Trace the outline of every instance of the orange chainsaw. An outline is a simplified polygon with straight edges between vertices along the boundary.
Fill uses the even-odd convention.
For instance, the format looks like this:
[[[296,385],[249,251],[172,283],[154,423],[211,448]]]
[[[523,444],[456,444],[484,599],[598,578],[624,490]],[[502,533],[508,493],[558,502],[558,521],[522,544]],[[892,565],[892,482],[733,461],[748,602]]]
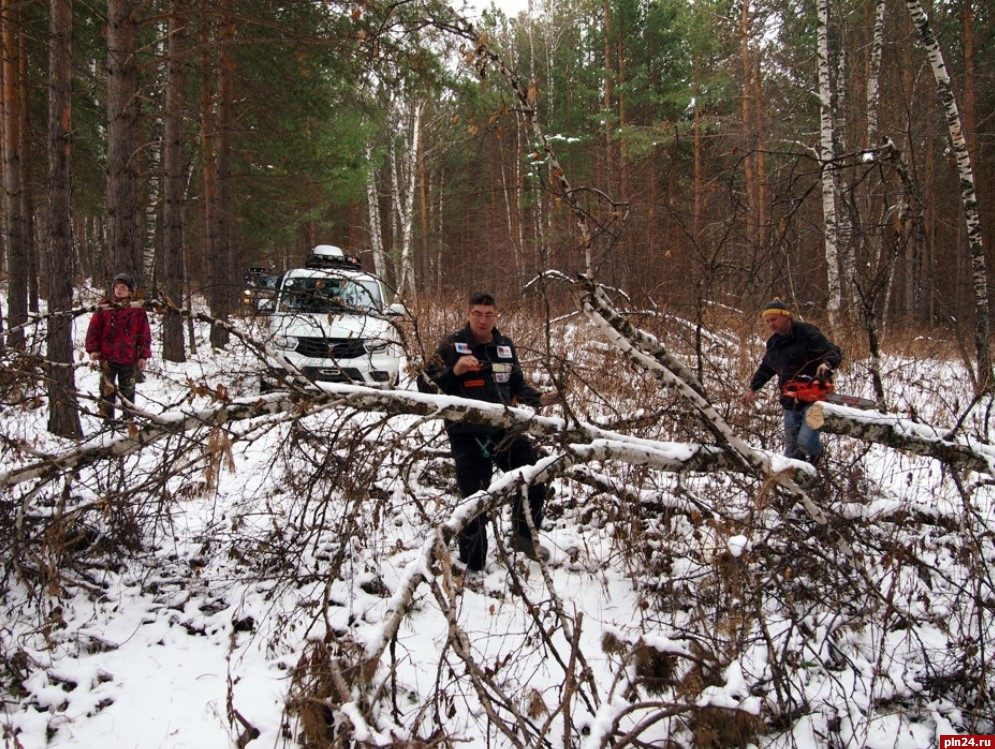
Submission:
[[[876,403],[868,399],[835,393],[833,383],[829,380],[818,377],[800,376],[786,382],[782,388],[782,393],[785,397],[804,402],[822,401],[855,407],[868,409],[876,407]]]

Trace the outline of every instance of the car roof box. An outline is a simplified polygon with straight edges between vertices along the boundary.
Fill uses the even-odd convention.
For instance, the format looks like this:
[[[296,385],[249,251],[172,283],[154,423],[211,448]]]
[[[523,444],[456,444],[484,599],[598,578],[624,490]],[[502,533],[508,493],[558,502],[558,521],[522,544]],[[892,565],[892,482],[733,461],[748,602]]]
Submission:
[[[340,248],[334,245],[322,244],[314,247],[308,257],[306,263],[306,267],[315,269],[339,267],[344,267],[357,269],[362,267],[358,257],[348,255]]]

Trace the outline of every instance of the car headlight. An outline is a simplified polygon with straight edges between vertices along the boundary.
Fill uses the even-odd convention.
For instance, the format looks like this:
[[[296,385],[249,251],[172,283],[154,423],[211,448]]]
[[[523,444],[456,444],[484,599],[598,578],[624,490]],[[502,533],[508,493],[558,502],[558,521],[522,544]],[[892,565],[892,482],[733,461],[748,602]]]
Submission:
[[[276,335],[273,339],[273,343],[276,348],[287,350],[292,350],[296,349],[298,342],[296,337],[283,335]]]

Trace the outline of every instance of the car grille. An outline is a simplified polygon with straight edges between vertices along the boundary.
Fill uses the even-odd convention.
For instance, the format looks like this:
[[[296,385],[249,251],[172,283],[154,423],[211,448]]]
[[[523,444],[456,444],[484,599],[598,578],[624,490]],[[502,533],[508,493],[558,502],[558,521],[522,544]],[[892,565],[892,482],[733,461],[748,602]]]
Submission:
[[[297,353],[309,358],[351,359],[365,356],[366,352],[365,345],[365,339],[359,338],[346,339],[336,338],[307,337],[298,339]]]
[[[363,383],[364,379],[362,374],[359,369],[353,368],[334,368],[304,367],[301,372],[309,379],[314,382],[326,382],[343,383],[356,382]]]

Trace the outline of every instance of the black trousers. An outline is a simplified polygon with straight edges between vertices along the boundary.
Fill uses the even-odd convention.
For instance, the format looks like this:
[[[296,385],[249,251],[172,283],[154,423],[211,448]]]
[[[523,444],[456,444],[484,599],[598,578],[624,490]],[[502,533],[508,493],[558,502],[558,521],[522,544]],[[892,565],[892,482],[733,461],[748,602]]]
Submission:
[[[134,403],[138,369],[136,365],[127,365],[105,361],[101,363],[101,374],[100,381],[101,399],[99,407],[99,413],[104,419],[111,420],[116,415],[114,406],[118,394],[130,403]],[[127,419],[133,418],[126,408],[122,418]]]
[[[503,433],[489,435],[449,433],[449,437],[455,465],[458,488],[464,498],[490,486],[495,464],[502,472],[537,463],[537,455],[531,443],[524,436],[508,436]],[[487,513],[482,513],[469,521],[458,537],[459,557],[470,569],[480,570],[484,568],[488,548],[487,527],[489,520]],[[543,517],[546,488],[545,484],[532,484],[528,490],[528,498],[533,524],[538,531]],[[520,535],[530,535],[524,512],[522,496],[515,497],[512,513],[514,532]]]

